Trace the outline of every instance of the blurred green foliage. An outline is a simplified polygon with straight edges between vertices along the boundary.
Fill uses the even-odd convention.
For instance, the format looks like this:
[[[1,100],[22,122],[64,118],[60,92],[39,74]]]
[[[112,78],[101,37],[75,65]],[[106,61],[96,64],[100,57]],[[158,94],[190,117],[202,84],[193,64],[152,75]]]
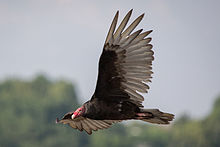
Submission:
[[[66,125],[61,125],[55,124],[56,117],[62,117],[66,112],[74,110],[79,106],[75,90],[73,85],[67,81],[62,80],[54,81],[49,80],[44,75],[40,75],[30,81],[24,80],[12,79],[6,80],[0,83],[0,146],[3,147],[40,147],[38,146],[47,147],[65,146],[98,147],[144,147],[148,146],[159,147],[163,146],[166,147],[204,147],[220,147],[220,96],[215,102],[211,113],[205,118],[201,120],[194,120],[185,115],[175,121],[172,125],[166,126],[151,125],[144,123],[115,124],[112,128],[95,132],[90,136],[83,132],[83,133],[75,130]]]

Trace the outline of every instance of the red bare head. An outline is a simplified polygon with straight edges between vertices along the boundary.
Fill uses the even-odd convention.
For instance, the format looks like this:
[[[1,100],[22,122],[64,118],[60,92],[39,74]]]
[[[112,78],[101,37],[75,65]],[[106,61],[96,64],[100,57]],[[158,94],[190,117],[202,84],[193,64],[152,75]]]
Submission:
[[[71,117],[73,119],[77,118],[77,117],[81,116],[84,108],[82,105],[81,107],[80,107],[75,111],[74,112]]]

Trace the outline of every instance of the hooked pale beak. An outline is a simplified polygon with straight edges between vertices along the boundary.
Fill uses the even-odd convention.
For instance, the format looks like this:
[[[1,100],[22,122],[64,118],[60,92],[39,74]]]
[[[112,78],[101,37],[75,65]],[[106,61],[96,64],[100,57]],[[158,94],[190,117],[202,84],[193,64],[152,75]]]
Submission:
[[[75,114],[72,114],[71,118],[73,119],[77,116]]]

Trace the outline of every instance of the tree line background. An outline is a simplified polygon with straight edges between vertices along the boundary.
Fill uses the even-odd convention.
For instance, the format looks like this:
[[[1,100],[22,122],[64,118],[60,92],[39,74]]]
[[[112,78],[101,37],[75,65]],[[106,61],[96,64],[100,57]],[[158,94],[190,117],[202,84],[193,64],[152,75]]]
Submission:
[[[134,122],[126,124],[121,123],[113,125],[110,129],[97,131],[90,136],[83,132],[83,133],[75,130],[66,125],[61,125],[55,124],[56,117],[61,117],[66,113],[76,108],[80,105],[77,96],[77,92],[76,92],[73,84],[64,80],[53,81],[42,75],[38,75],[34,80],[10,79],[0,82],[0,146],[3,147],[55,147],[61,146],[102,147],[106,146],[117,147],[162,147],[192,147],[220,147],[220,97],[218,97],[214,103],[211,113],[204,118],[199,120],[193,119],[186,115],[184,115],[178,119],[177,119],[169,126],[150,125],[145,123],[140,123]]]

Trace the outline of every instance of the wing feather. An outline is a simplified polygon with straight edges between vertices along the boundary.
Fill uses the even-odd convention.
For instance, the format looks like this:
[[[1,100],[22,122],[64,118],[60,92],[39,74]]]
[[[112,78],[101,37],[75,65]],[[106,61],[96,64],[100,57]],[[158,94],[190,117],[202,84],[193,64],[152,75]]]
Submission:
[[[94,124],[92,122],[92,120],[91,122],[88,118],[84,120],[91,129],[91,130],[96,131],[98,130],[98,127]]]
[[[105,44],[110,41],[111,41],[112,38],[113,40],[113,34],[116,27],[117,22],[119,13],[119,11],[117,11],[117,12],[110,27],[108,34],[106,39]]]
[[[138,30],[133,33],[132,32],[140,22],[144,16],[144,14],[141,15],[136,19],[125,29],[128,22],[132,13],[131,9],[124,18],[114,33],[114,32],[118,18],[118,11],[116,14],[111,25],[110,29],[105,42],[103,51],[99,61],[99,72],[98,79],[95,92],[94,94],[96,98],[101,99],[114,99],[119,101],[124,100],[128,100],[142,108],[142,102],[144,99],[142,95],[137,92],[147,93],[149,88],[148,82],[151,82],[152,74],[152,61],[154,60],[152,48],[153,47],[150,43],[152,39],[148,36],[153,30],[142,32],[142,28]],[[102,122],[95,123],[99,126],[105,127],[109,126],[106,123]]]
[[[130,34],[140,22],[144,16],[144,14],[141,15],[136,19],[135,20],[125,31],[121,34],[122,38],[126,38],[129,34],[130,36]]]
[[[121,42],[120,45],[121,43],[120,47],[123,48],[124,48],[130,44],[142,31],[144,29],[141,29],[137,31],[132,34],[123,41],[121,41]]]
[[[57,121],[57,123],[60,123],[67,124],[71,127],[75,129],[78,129],[80,131],[86,131],[90,136],[92,133],[92,131],[97,131],[99,129],[105,129],[111,127],[112,124],[115,123],[122,121],[120,120],[95,120],[87,118],[80,116],[82,117],[79,117],[75,119],[62,119]]]
[[[129,20],[133,10],[131,9],[127,14],[123,20],[122,21],[115,33],[114,36],[114,44],[117,44],[121,38],[121,34],[124,29],[126,26]]]
[[[81,122],[82,122],[81,125],[82,123],[82,127],[88,134],[92,134],[92,129],[87,123],[86,119],[82,119]]]

